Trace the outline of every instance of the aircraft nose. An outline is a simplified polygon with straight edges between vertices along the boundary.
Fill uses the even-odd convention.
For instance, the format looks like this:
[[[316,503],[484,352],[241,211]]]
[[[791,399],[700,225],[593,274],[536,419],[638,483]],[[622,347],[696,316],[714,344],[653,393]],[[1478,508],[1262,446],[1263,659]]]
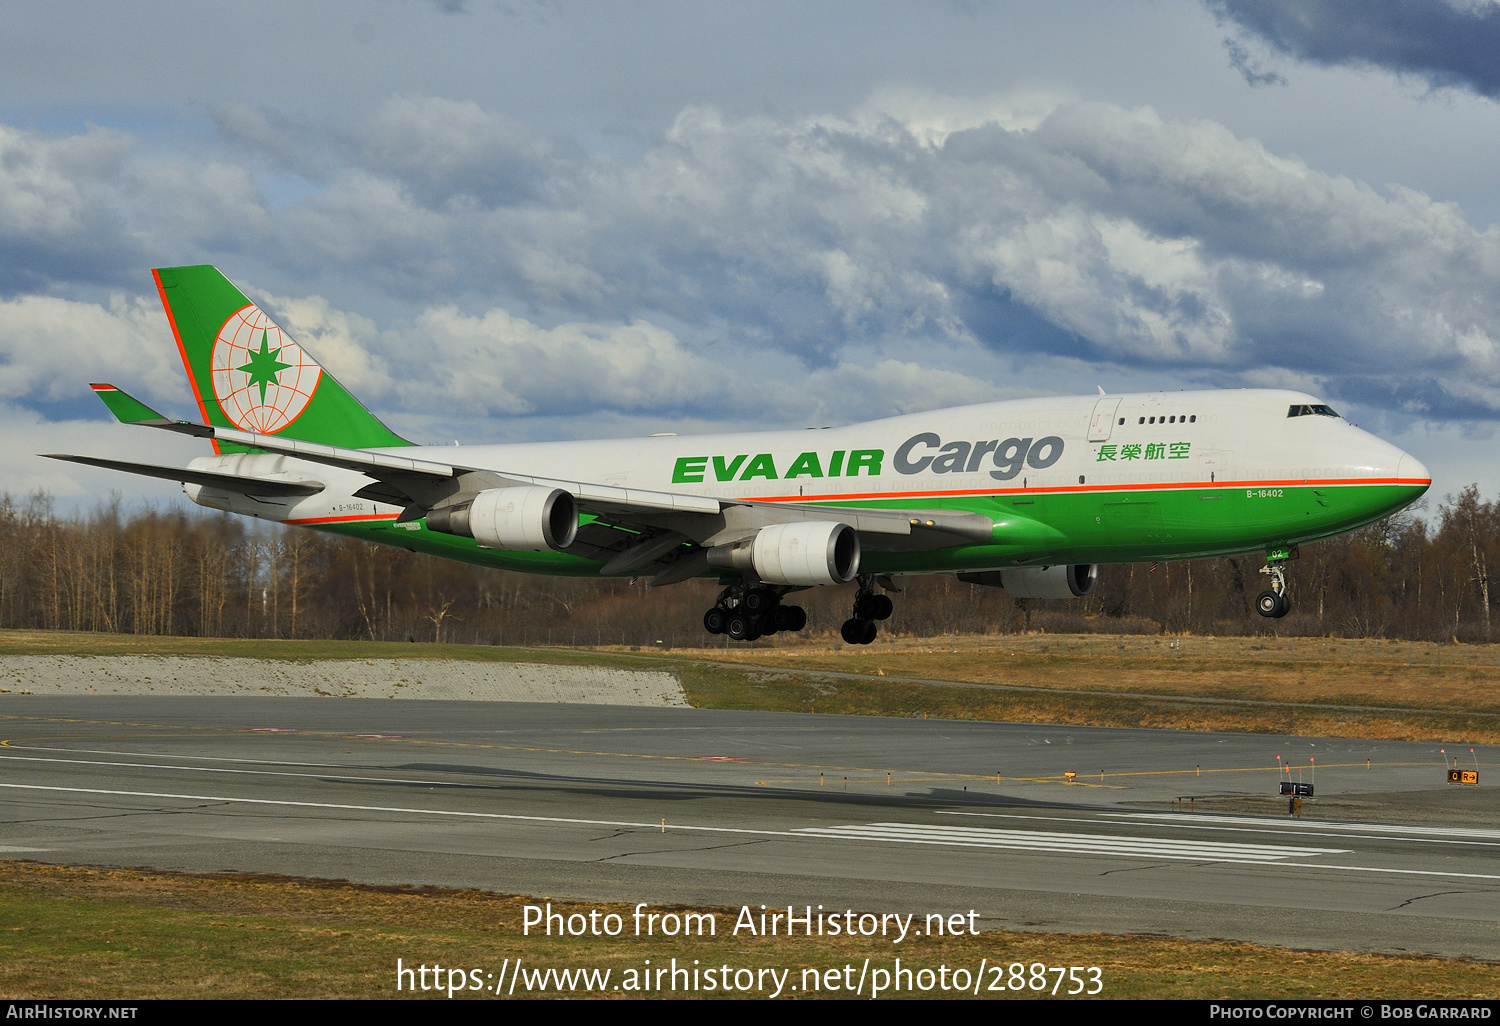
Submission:
[[[1399,460],[1397,468],[1397,478],[1403,483],[1430,485],[1431,476],[1427,467],[1414,457],[1409,454],[1403,453]]]

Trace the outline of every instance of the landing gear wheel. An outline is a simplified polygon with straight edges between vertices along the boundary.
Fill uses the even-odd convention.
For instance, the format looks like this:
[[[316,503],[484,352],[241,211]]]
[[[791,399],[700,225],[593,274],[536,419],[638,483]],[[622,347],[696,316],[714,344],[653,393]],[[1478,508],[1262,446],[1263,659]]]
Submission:
[[[1261,616],[1271,618],[1282,618],[1290,611],[1290,603],[1287,594],[1286,569],[1283,561],[1273,562],[1262,568],[1260,572],[1271,577],[1271,588],[1257,596],[1256,607]]]
[[[776,630],[795,632],[802,630],[805,626],[807,618],[805,610],[798,606],[778,605],[774,612],[772,621]]]
[[[874,622],[870,620],[852,618],[845,621],[841,628],[841,636],[846,643],[852,645],[867,645],[873,642],[877,636],[878,630]]]
[[[778,598],[774,592],[759,587],[746,592],[743,599],[743,605],[746,611],[753,615],[759,614],[774,608],[778,602]]]
[[[754,621],[743,613],[735,612],[729,615],[725,624],[724,632],[732,641],[749,641],[759,636],[759,632],[755,630]]]
[[[859,590],[854,601],[852,615],[853,619],[864,620],[884,620],[891,616],[894,608],[892,600],[888,596],[877,594],[873,591],[875,584],[873,579],[861,577],[859,583]]]
[[[1280,618],[1286,616],[1290,609],[1290,602],[1285,596],[1277,594],[1273,591],[1267,590],[1257,596],[1256,604],[1257,610],[1262,616],[1270,618]]]
[[[706,630],[711,634],[717,635],[724,633],[729,614],[727,610],[720,606],[715,606],[704,614],[703,623]]]

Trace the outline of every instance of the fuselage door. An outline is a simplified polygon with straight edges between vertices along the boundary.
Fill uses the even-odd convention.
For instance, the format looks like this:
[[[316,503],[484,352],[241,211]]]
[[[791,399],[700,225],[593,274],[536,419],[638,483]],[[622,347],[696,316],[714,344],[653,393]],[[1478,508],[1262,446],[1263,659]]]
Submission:
[[[1088,438],[1089,442],[1100,442],[1109,440],[1115,421],[1117,409],[1121,402],[1120,398],[1105,397],[1098,400],[1094,409],[1089,428]]]

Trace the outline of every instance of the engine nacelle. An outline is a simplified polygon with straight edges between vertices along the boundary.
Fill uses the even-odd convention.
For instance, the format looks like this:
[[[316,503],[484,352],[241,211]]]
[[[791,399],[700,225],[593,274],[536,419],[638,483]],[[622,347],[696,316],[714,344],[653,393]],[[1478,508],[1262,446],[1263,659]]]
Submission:
[[[979,573],[962,573],[957,576],[967,583],[999,587],[1018,598],[1062,599],[1084,597],[1091,593],[1097,581],[1097,564],[1072,564],[1041,567],[1031,567]]]
[[[800,521],[771,525],[760,529],[752,539],[708,550],[708,562],[715,566],[752,571],[766,583],[802,586],[836,585],[846,583],[856,577],[860,560],[860,547],[857,533],[847,524],[819,521]]]
[[[428,530],[474,538],[482,547],[519,551],[565,550],[574,541],[578,528],[578,512],[575,498],[565,490],[529,485],[482,490],[471,501],[430,510],[425,518]]]

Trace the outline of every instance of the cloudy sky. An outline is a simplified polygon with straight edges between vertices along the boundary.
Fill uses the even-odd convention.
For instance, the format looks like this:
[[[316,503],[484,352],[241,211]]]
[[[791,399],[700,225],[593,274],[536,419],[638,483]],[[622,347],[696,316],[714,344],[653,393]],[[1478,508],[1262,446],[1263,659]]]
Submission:
[[[1429,463],[1437,499],[1472,481],[1500,491],[1500,189],[1500,4],[1487,0],[1140,0],[1136,2],[746,3],[527,0],[73,4],[10,0],[0,35],[0,473],[0,492],[51,491],[64,508],[86,508],[114,488],[128,500],[171,501],[176,488],[49,463],[31,454],[55,450],[185,461],[199,443],[110,426],[85,385],[109,380],[183,417],[193,404],[148,273],[158,265],[214,262],[398,431],[418,441],[496,441],[832,424],[968,402],[1078,392],[1275,385],[1305,388]]]

